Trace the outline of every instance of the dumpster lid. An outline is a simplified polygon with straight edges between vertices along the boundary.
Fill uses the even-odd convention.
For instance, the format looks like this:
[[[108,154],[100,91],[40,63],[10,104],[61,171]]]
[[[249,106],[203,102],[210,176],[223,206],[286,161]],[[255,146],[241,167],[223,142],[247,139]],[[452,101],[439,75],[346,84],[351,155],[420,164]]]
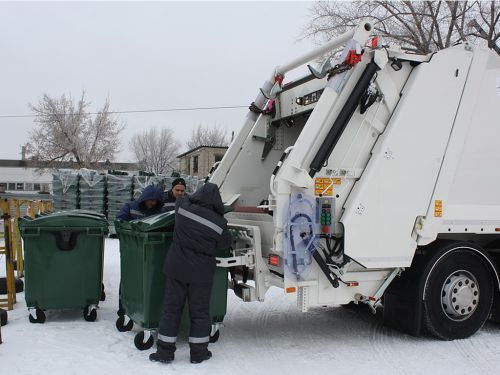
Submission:
[[[122,220],[115,220],[115,228],[120,229],[134,230],[146,232],[155,231],[173,231],[173,226],[175,222],[175,211],[171,211],[147,217],[142,219],[138,219],[127,222]],[[224,206],[225,213],[232,211],[231,206]]]
[[[105,215],[101,213],[94,211],[82,209],[75,209],[71,210],[63,211],[58,211],[51,214],[52,215],[66,215],[71,214],[82,215],[86,215],[95,217],[97,219],[106,219]]]
[[[151,216],[141,219],[134,220],[130,222],[130,227],[135,230],[147,232],[152,231],[173,231],[173,226],[175,222],[175,210]]]
[[[94,227],[107,228],[108,223],[104,215],[95,212],[84,210],[73,210],[58,212],[48,215],[38,217],[34,219],[22,218],[20,221],[20,227],[42,227],[40,228],[48,227],[53,228],[60,227],[64,228],[71,227]]]

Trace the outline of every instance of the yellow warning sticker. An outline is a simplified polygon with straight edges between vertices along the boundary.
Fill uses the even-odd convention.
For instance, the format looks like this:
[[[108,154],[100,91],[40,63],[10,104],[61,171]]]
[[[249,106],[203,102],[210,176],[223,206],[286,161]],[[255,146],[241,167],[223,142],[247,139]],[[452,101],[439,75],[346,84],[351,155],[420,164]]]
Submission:
[[[442,200],[435,200],[435,204],[434,215],[436,217],[442,217]]]
[[[333,194],[333,185],[340,185],[341,183],[341,179],[339,178],[328,178],[318,177],[320,178],[315,178],[315,196],[332,196]]]

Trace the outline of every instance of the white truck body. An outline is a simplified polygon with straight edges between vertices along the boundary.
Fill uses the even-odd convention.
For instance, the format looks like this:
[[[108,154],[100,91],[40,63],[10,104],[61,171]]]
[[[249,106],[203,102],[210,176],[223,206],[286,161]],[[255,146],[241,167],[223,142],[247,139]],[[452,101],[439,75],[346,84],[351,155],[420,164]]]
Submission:
[[[266,81],[254,105],[258,110],[249,112],[244,126],[209,180],[219,185],[223,200],[234,208],[227,216],[230,225],[242,235],[235,240],[232,259],[219,259],[220,266],[241,268],[250,274],[239,278],[240,293],[244,300],[263,300],[270,285],[281,287],[288,293],[295,293],[299,307],[304,311],[313,306],[366,302],[374,308],[393,279],[411,267],[417,250],[442,238],[479,243],[494,240],[500,232],[500,57],[492,51],[463,44],[425,56],[404,53],[398,48],[366,46],[371,37],[371,22],[365,20],[357,29],[342,36],[320,49],[275,70],[270,81]],[[347,45],[337,61],[340,65],[351,53],[362,60],[337,73],[330,69],[331,77],[308,78],[283,85],[281,81],[286,72],[343,44]],[[316,258],[292,269],[291,252],[298,244],[290,244],[295,224],[302,230],[310,224],[314,227],[314,236],[306,230],[299,236],[312,240],[307,251],[320,253],[323,260]],[[350,113],[347,107],[364,80],[363,101],[372,94],[374,100],[362,113],[358,97]],[[453,321],[465,320],[476,311],[472,297],[463,297],[476,291],[469,288],[460,297],[473,312],[460,315],[448,314]],[[482,255],[491,270],[493,284],[498,287],[497,265],[486,250]],[[320,213],[331,213],[331,222],[320,223]],[[308,214],[300,213],[299,204],[312,206]],[[309,220],[294,224],[292,215]],[[332,251],[329,246],[342,244],[340,250]],[[459,273],[449,279],[458,283]],[[306,269],[299,276],[298,267]]]

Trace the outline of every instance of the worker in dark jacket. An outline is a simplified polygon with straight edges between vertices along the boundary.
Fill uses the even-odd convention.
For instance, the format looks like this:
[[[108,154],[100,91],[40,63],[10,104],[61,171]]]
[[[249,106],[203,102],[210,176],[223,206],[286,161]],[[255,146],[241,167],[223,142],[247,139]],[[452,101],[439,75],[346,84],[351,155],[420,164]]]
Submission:
[[[125,204],[115,218],[120,220],[129,221],[143,218],[164,212],[166,211],[163,205],[163,193],[161,189],[155,186],[151,185],[146,187],[140,196],[137,200],[126,203]],[[126,313],[121,301],[121,284],[120,282],[119,304],[119,308],[117,312],[118,317]]]
[[[216,267],[215,253],[217,248],[229,248],[231,240],[227,228],[227,222],[224,218],[224,208],[217,185],[207,182],[192,195],[177,199],[175,211],[175,225],[173,242],[167,254],[164,269],[166,280],[163,314],[160,321],[157,348],[157,352],[150,355],[149,360],[168,363],[174,360],[178,330],[184,305],[187,299],[190,318],[190,328],[189,339],[191,363],[199,363],[210,358],[212,353],[208,350],[208,346],[211,329],[211,321],[209,315],[209,305],[213,280]]]
[[[172,183],[172,187],[167,193],[165,199],[165,204],[164,206],[166,211],[171,211],[175,209],[175,203],[177,199],[184,196],[186,191],[186,181],[182,178],[176,178]]]
[[[166,211],[163,208],[163,194],[160,188],[151,185],[146,187],[140,196],[137,200],[126,203],[125,204],[115,218],[127,221],[139,219]]]

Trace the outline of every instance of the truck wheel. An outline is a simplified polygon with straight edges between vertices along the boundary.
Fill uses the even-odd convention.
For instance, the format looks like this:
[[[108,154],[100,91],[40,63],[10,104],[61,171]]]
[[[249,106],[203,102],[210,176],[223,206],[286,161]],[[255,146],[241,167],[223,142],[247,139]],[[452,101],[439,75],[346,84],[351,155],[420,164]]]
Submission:
[[[466,338],[472,335],[483,326],[488,317],[492,305],[494,285],[489,266],[480,254],[459,247],[455,250],[449,251],[442,256],[433,267],[427,280],[427,285],[424,291],[424,323],[429,333],[440,339],[449,340]]]
[[[134,343],[137,349],[141,350],[141,351],[150,349],[153,346],[154,342],[154,338],[151,334],[145,343],[144,341],[145,335],[144,331],[141,331],[136,334],[134,339]]]
[[[116,327],[119,332],[126,332],[132,330],[134,322],[130,319],[126,325],[124,324],[125,320],[125,316],[124,315],[120,315],[116,321]]]

